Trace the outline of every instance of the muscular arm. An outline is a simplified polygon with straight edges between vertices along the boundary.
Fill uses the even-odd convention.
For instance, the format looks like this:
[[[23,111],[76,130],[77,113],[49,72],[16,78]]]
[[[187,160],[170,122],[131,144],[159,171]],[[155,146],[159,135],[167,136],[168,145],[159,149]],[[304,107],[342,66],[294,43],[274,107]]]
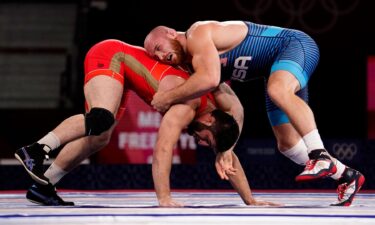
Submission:
[[[238,193],[241,197],[243,201],[246,205],[260,205],[275,206],[279,206],[279,204],[263,201],[255,200],[252,195],[251,189],[247,179],[245,173],[239,160],[233,150],[235,146],[235,143],[230,149],[222,154],[231,154],[231,160],[228,161],[234,169],[235,173],[230,173],[226,174],[229,180],[233,187]],[[239,126],[240,132],[242,131],[244,116],[244,110],[242,105],[240,101],[232,89],[226,83],[222,83],[213,93],[219,108],[224,111],[231,114],[236,120]]]
[[[244,111],[241,103],[236,95],[230,87],[230,86],[225,83],[223,83],[213,92],[218,108],[232,115],[236,120],[239,126],[240,134],[243,126],[244,115]],[[221,179],[229,179],[228,174],[236,174],[236,169],[232,165],[232,156],[231,154],[236,144],[234,144],[228,151],[221,153],[217,153],[215,165],[217,172]]]
[[[153,155],[152,171],[154,186],[159,203],[160,206],[168,207],[181,206],[180,204],[173,201],[171,197],[170,188],[170,174],[172,162],[173,148],[177,143],[182,130],[195,118],[195,109],[199,103],[199,99],[195,99],[182,104],[173,105],[164,115],[159,128],[157,140]],[[169,76],[164,78],[159,85],[159,89],[163,90],[167,90],[184,81],[179,78],[174,76]]]
[[[187,81],[175,88],[155,95],[153,100],[152,105],[159,110],[163,111],[164,107],[159,107],[160,102],[166,103],[167,106],[178,103],[201,96],[215,89],[219,85],[220,79],[220,60],[219,55],[211,35],[211,30],[208,26],[204,27],[191,28],[192,32],[188,32],[187,43],[187,48],[192,58],[192,64],[194,72]]]
[[[232,155],[233,159],[233,167],[237,169],[238,172],[234,175],[229,175],[229,180],[232,185],[234,188],[239,194],[246,205],[267,206],[281,206],[282,204],[271,202],[260,200],[256,200],[252,195],[249,184],[241,164],[237,156],[236,156],[233,151]]]
[[[233,167],[237,170],[236,174],[232,175],[229,175],[229,180],[233,187],[238,193],[241,197],[243,201],[246,205],[250,205],[254,203],[255,201],[252,195],[252,194],[248,181],[244,172],[241,164],[238,158],[235,154],[236,153],[232,152],[233,163]]]
[[[211,31],[212,27],[206,25],[204,26],[194,26],[189,30],[187,38],[187,49],[192,57],[192,64],[194,71],[193,75],[183,84],[170,92],[174,103],[193,98],[198,97],[211,91],[219,85],[220,79],[220,61],[219,54],[214,42]]]
[[[170,193],[170,175],[172,160],[172,155],[173,149],[177,142],[179,138],[181,132],[193,119],[195,115],[195,110],[188,105],[176,104],[169,109],[162,119],[155,148],[153,155],[152,172],[156,194],[159,201],[160,206],[177,206],[175,205],[170,205],[172,201]]]

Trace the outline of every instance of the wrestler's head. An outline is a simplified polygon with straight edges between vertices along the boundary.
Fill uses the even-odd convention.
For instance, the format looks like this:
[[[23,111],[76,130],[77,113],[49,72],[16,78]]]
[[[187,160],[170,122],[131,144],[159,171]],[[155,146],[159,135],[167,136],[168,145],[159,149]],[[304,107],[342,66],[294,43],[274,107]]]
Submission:
[[[167,64],[176,65],[182,64],[185,60],[185,55],[183,47],[177,38],[178,34],[174,29],[164,26],[158,26],[151,31],[146,37],[144,42],[144,46],[149,55],[155,59]]]
[[[210,113],[204,115],[198,118],[191,123],[188,127],[188,133],[193,136],[196,140],[198,144],[212,148],[216,153],[223,152],[230,149],[236,142],[239,136],[239,127],[235,119],[230,115],[220,110],[216,109]]]

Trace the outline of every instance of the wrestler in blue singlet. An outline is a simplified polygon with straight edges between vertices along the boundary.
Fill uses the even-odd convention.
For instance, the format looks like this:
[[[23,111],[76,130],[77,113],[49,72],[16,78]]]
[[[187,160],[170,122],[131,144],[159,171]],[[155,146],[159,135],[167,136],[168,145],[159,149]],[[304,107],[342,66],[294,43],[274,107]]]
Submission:
[[[233,49],[220,55],[221,61],[221,80],[234,80],[242,82],[261,77],[267,79],[272,72],[279,70],[284,70],[288,71],[294,75],[300,83],[301,89],[297,93],[298,96],[307,102],[308,98],[307,83],[318,63],[319,59],[319,50],[313,39],[301,31],[272,26],[255,24],[250,22],[245,22],[248,27],[248,34],[242,42]],[[272,126],[278,125],[289,121],[285,113],[280,110],[271,100],[266,92],[266,105],[268,116]]]

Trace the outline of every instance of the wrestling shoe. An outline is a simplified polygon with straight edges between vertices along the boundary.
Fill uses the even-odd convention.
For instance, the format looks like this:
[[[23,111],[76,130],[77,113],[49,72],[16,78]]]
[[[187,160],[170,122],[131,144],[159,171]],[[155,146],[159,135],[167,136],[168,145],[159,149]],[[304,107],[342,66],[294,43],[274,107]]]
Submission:
[[[324,149],[317,149],[319,150],[314,150],[309,153],[309,159],[306,164],[304,171],[295,178],[296,182],[308,181],[320,178],[324,178],[336,173],[337,169],[335,165],[331,159],[328,152]]]
[[[43,162],[45,158],[48,158],[48,156],[44,150],[42,149],[46,146],[38,143],[34,143],[34,144],[20,148],[15,153],[15,157],[18,161],[22,162],[21,163],[32,178],[32,179],[41,184],[46,185],[50,182],[49,181],[44,175],[44,169]]]
[[[49,206],[73,206],[75,202],[69,202],[65,201],[60,197],[57,194],[56,189],[53,185],[49,183],[48,185],[43,185],[36,183],[35,182],[28,190],[26,194],[26,197],[30,202],[42,205]]]
[[[365,179],[364,175],[360,173],[360,172],[348,167],[347,166],[342,176],[338,181],[339,184],[337,189],[338,197],[338,201],[330,205],[333,206],[350,206],[356,194],[360,189],[364,183]]]

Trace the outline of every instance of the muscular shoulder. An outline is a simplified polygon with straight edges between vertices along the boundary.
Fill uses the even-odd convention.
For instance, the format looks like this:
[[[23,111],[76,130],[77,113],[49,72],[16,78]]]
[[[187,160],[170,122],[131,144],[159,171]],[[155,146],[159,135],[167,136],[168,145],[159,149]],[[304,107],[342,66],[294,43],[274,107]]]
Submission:
[[[210,46],[213,40],[212,38],[212,34],[216,27],[218,26],[219,22],[215,21],[200,21],[193,24],[186,33],[186,46],[188,51],[192,54],[199,52],[200,52],[208,46]]]
[[[187,34],[188,36],[193,35],[196,33],[200,33],[209,31],[213,28],[217,26],[219,26],[220,23],[217,21],[198,21],[191,25],[192,26],[188,29]]]
[[[239,44],[246,36],[248,31],[247,25],[242,21],[226,21],[222,22],[214,21],[201,21],[193,24],[189,30],[187,34],[187,46],[189,50],[194,48],[197,51],[204,48],[212,43],[220,53],[227,51],[233,48]]]
[[[227,31],[231,29],[247,29],[247,28],[246,24],[242,21],[224,21],[222,22],[210,20],[211,21],[198,21],[191,25],[191,26],[187,32],[188,32],[188,34],[197,32],[208,31],[221,31],[219,30]]]

